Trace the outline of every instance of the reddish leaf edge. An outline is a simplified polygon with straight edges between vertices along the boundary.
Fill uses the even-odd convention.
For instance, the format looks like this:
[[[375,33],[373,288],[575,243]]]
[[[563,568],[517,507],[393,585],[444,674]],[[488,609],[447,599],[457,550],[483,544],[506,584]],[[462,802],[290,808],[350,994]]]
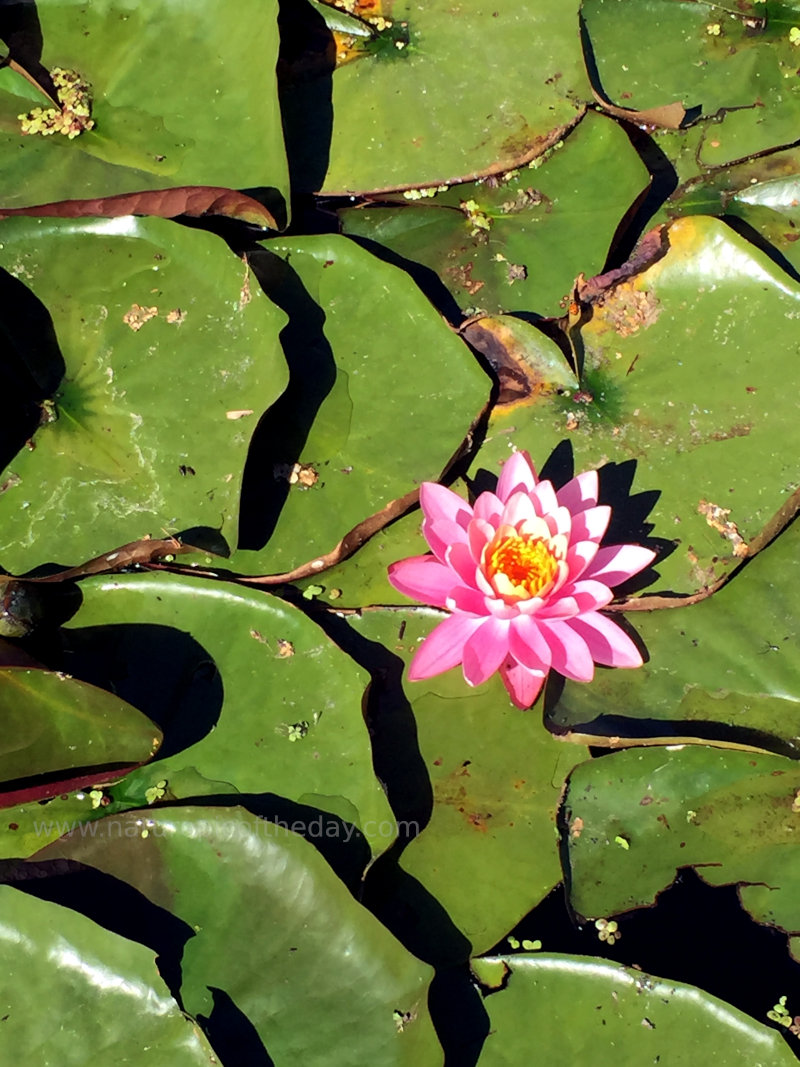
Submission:
[[[245,193],[223,187],[205,186],[179,186],[167,189],[138,191],[101,198],[64,200],[44,204],[13,208],[0,208],[0,219],[17,216],[67,218],[114,218],[129,215],[139,215],[172,218],[182,215],[198,218],[209,215],[223,215],[277,231],[279,227],[273,215],[259,202]]]

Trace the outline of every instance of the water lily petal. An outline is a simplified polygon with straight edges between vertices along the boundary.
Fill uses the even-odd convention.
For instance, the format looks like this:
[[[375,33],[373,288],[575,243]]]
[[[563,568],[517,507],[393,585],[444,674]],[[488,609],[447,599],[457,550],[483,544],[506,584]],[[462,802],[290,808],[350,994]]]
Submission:
[[[527,709],[532,706],[540,692],[546,676],[545,673],[532,670],[510,659],[500,667],[500,675],[513,703],[520,709]]]
[[[589,566],[595,559],[598,554],[598,545],[592,541],[582,541],[570,545],[567,554],[568,577],[570,582],[574,582],[584,574]]]
[[[599,485],[597,471],[593,470],[582,473],[570,481],[557,492],[558,503],[568,508],[573,515],[590,507],[596,506],[598,502]]]
[[[487,491],[480,494],[475,502],[474,509],[474,516],[490,523],[495,529],[500,522],[500,518],[504,507],[503,503],[496,494]]]
[[[512,494],[506,503],[501,518],[501,525],[507,525],[513,527],[526,520],[536,520],[536,512],[532,498],[527,492],[519,491]],[[547,524],[542,524],[545,530]]]
[[[564,595],[559,591],[558,597],[548,602],[538,614],[538,618],[559,619],[564,619],[573,618],[579,614],[581,610],[577,601],[572,595]]]
[[[475,582],[477,589],[483,593],[487,597],[494,598],[496,594],[491,584],[483,573],[481,567],[476,567]]]
[[[545,480],[539,482],[533,490],[531,496],[539,505],[539,514],[544,515],[552,513],[558,508],[558,502],[555,491],[550,481]]]
[[[480,685],[499,669],[500,665],[507,659],[509,651],[508,644],[509,622],[491,617],[479,626],[465,642],[462,662],[464,677],[468,684],[473,686]]]
[[[638,545],[600,547],[611,517],[611,508],[598,505],[599,476],[595,470],[580,474],[557,492],[548,480],[539,482],[528,453],[514,452],[503,465],[496,493],[481,493],[472,509],[461,497],[437,483],[424,483],[419,497],[424,514],[423,530],[434,554],[399,561],[390,567],[389,578],[395,588],[413,598],[451,611],[418,648],[408,674],[412,680],[427,678],[461,664],[466,682],[477,686],[498,670],[513,701],[520,707],[529,707],[538,696],[549,668],[556,669],[567,678],[584,682],[592,679],[596,662],[612,666],[639,666],[642,658],[624,631],[600,611],[612,600],[613,587],[652,563],[655,553]],[[518,556],[502,541],[519,537],[543,541],[555,562],[555,572],[534,597],[526,596],[524,554]],[[499,547],[490,560],[486,553],[492,543]],[[506,556],[513,564],[513,574],[505,571]],[[537,573],[532,556],[531,577]]]
[[[445,607],[447,599],[453,587],[459,584],[458,577],[451,569],[438,561],[431,555],[406,558],[390,565],[388,575],[390,583],[400,592],[416,600],[439,607]]]
[[[567,618],[604,607],[613,599],[613,593],[604,583],[592,580],[582,580],[576,583],[572,582],[566,583],[559,591],[557,598],[552,599],[539,613],[540,618]]]
[[[482,618],[460,613],[446,617],[428,636],[419,647],[409,667],[408,678],[413,681],[421,680],[443,672],[461,663],[465,642],[483,622]]]
[[[476,562],[480,562],[482,553],[485,546],[494,535],[495,531],[495,527],[487,521],[479,518],[474,518],[470,523],[468,529],[468,542],[473,556]]]
[[[529,537],[541,539],[547,541],[551,541],[555,538],[560,539],[556,544],[563,543],[563,548],[566,549],[565,539],[564,535],[559,533],[551,533],[551,529],[546,517],[540,517],[535,515],[531,518],[525,519],[520,525],[519,532]]]
[[[556,506],[551,512],[544,516],[550,530],[551,535],[559,533],[564,535],[571,540],[571,533],[573,526],[573,519],[571,514],[566,507]]]
[[[547,598],[537,597],[533,597],[527,600],[517,601],[515,605],[518,613],[522,615],[531,616],[536,615],[547,601]]]
[[[599,543],[606,531],[611,517],[611,508],[606,505],[591,507],[575,515],[572,519],[572,528],[571,541],[577,542],[582,541],[592,541]]]
[[[476,584],[476,574],[478,567],[468,543],[455,542],[451,544],[446,551],[445,562],[462,581],[467,585],[474,588]]]
[[[454,543],[467,543],[467,532],[460,524],[447,519],[438,519],[431,521],[425,520],[422,525],[422,532],[435,555],[442,562],[446,562],[447,548]]]
[[[608,617],[593,611],[571,621],[570,625],[585,641],[595,662],[608,666],[628,668],[640,667],[644,661],[637,647],[621,627]]]
[[[517,618],[519,614],[519,610],[516,604],[509,604],[496,597],[487,596],[483,598],[483,608],[484,612],[500,619],[512,619]]]
[[[501,501],[506,502],[515,491],[520,490],[530,493],[537,484],[536,473],[529,455],[524,451],[516,451],[504,462],[495,492]]]
[[[520,615],[512,622],[509,635],[509,648],[512,656],[525,667],[532,668],[546,673],[552,663],[552,653],[549,645],[531,616]]]
[[[455,584],[444,606],[451,611],[457,611],[480,615],[486,615],[485,596],[478,591],[460,584]]]
[[[542,621],[537,624],[551,649],[552,657],[552,667],[566,677],[579,682],[590,681],[594,675],[594,662],[584,638],[572,628],[572,623],[558,620]]]
[[[655,552],[638,545],[627,544],[601,548],[592,562],[585,570],[584,577],[601,581],[611,587],[620,584],[646,567],[655,559]]]
[[[432,522],[445,519],[455,523],[465,528],[472,517],[472,509],[465,500],[449,489],[435,482],[423,482],[420,488],[420,505],[426,520]]]

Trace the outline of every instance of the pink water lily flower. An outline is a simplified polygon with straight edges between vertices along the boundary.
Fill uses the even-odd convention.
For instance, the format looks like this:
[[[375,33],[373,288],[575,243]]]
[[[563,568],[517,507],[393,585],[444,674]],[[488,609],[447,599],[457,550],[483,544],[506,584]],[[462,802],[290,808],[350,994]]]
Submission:
[[[613,599],[612,589],[652,563],[655,553],[639,545],[599,546],[610,519],[611,507],[598,504],[598,478],[596,470],[581,474],[556,491],[550,481],[539,481],[527,452],[517,451],[504,464],[495,493],[483,492],[472,507],[452,491],[436,483],[424,482],[419,498],[424,516],[423,532],[433,554],[404,559],[389,566],[389,578],[394,587],[407,596],[451,612],[420,645],[408,670],[411,681],[428,678],[461,664],[466,683],[479,686],[498,670],[515,706],[526,709],[534,703],[550,668],[570,679],[585,682],[593,678],[595,663],[615,667],[640,667],[642,655],[624,631],[601,610]]]

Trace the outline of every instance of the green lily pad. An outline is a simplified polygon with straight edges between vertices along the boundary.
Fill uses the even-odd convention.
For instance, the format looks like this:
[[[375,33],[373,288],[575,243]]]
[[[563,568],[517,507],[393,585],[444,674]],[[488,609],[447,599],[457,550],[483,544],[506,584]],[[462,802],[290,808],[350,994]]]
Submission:
[[[733,165],[719,168],[708,168],[699,163],[697,157],[700,145],[696,129],[661,133],[657,143],[675,166],[680,184],[654,215],[649,225],[692,214],[723,215],[730,221],[732,217],[739,217],[746,225],[739,227],[739,232],[749,239],[763,237],[796,269],[798,256],[794,248],[794,233],[797,222],[796,204],[800,166],[800,154],[796,148],[762,154]]]
[[[102,774],[105,769],[119,776],[121,766],[138,764],[153,757],[160,744],[161,733],[154,723],[117,696],[60,673],[12,667],[0,669],[0,713],[3,723],[3,738],[0,744],[0,788],[6,792],[18,788],[25,779],[50,776],[50,795],[63,791],[58,781],[94,772]],[[48,795],[47,786],[40,782],[41,787],[40,796]]]
[[[331,1063],[404,1065],[441,1062],[442,1056],[427,1010],[427,987],[434,972],[410,955],[352,896],[309,842],[239,808],[178,808],[125,813],[106,821],[109,831],[91,840],[72,839],[47,847],[37,859],[68,857],[96,867],[132,885],[153,902],[190,923],[198,934],[187,943],[182,962],[184,1006],[194,1015],[208,1015],[213,1002],[209,987],[225,991],[253,1024],[276,1062],[293,1062],[311,1066]]]
[[[492,1026],[479,1060],[479,1067],[510,1067],[540,1059],[549,1063],[628,1067],[659,1062],[674,1067],[692,1067],[704,1058],[721,1067],[753,1067],[757,1064],[790,1067],[797,1061],[779,1034],[712,996],[692,986],[656,978],[642,972],[590,957],[539,954],[531,957],[490,957],[472,962],[477,975],[493,980],[499,968],[511,973],[506,986],[485,1000]]]
[[[558,443],[568,438],[574,450],[576,470],[636,459],[634,490],[661,493],[647,519],[656,537],[677,541],[675,551],[658,562],[659,588],[682,593],[697,592],[737,566],[743,551],[798,485],[794,457],[800,447],[800,430],[793,391],[786,388],[785,357],[797,347],[795,318],[800,312],[800,287],[768,258],[718,220],[699,216],[677,220],[666,230],[667,253],[629,279],[605,291],[578,334],[584,348],[580,393],[495,415],[473,469],[485,468],[496,474],[512,446],[527,449],[540,466]]]
[[[741,219],[750,226],[782,256],[797,271],[800,267],[800,250],[795,246],[800,234],[800,177],[794,176],[751,184],[730,198],[727,205],[727,214]]]
[[[233,567],[246,573],[283,572],[332,550],[349,529],[427,480],[436,480],[461,444],[488,398],[491,383],[465,344],[445,324],[409,277],[340,236],[269,241],[268,249],[287,262],[271,256],[252,262],[268,292],[281,300],[274,276],[283,273],[285,289],[305,288],[283,336],[292,375],[286,393],[264,418],[254,450],[259,456],[256,497],[262,508],[274,512],[267,529],[257,524],[250,543],[270,537],[264,548],[240,551],[230,560]],[[275,502],[282,506],[275,516]]]
[[[794,620],[800,583],[800,526],[793,524],[712,597],[690,606],[629,615],[650,656],[644,666],[634,671],[599,670],[591,687],[568,682],[550,714],[554,727],[581,735],[653,735],[704,738],[773,749],[783,754],[796,756],[800,750],[800,634]]]
[[[702,879],[712,885],[738,884],[742,905],[757,921],[776,926],[793,935],[800,934],[800,861],[795,840],[800,829],[800,769],[796,761],[785,758],[691,746],[677,750],[625,750],[581,765],[572,772],[564,798],[565,844],[568,848],[570,896],[575,911],[587,917],[612,915],[654,902],[656,895],[673,881],[679,869],[693,865]]]
[[[422,517],[419,508],[415,509],[374,536],[351,557],[318,576],[296,582],[297,586],[305,590],[315,584],[323,589],[318,596],[319,602],[348,607],[360,607],[377,604],[386,605],[408,605],[408,598],[399,593],[388,581],[388,566],[399,559],[428,552],[429,548],[421,532]]]
[[[707,121],[699,159],[707,166],[716,166],[795,141],[800,110],[800,84],[796,75],[799,53],[788,34],[798,15],[783,4],[768,12],[758,4],[724,6],[667,0],[646,0],[635,5],[610,4],[600,0],[583,0],[581,10],[591,41],[602,90],[615,103],[628,108],[645,109],[677,98],[689,109],[698,107]]]
[[[491,315],[508,310],[523,309],[545,315],[558,315],[579,271],[592,275],[601,271],[618,223],[648,183],[648,173],[618,122],[590,112],[548,156],[501,178],[456,186],[428,200],[390,207],[351,208],[340,212],[344,232],[375,240],[402,256],[435,270],[463,310],[478,308]]]
[[[390,25],[369,45],[370,52],[334,72],[332,105],[335,116],[324,192],[339,192],[433,185],[467,179],[486,169],[506,170],[543,152],[580,113],[581,106],[573,97],[590,98],[580,45],[575,4],[564,4],[562,0],[498,0],[491,6],[453,9],[448,0],[435,0],[422,6],[402,0],[391,5]],[[501,72],[496,78],[474,76],[480,69]]]
[[[5,808],[0,813],[0,859],[27,858],[51,842],[106,814],[103,799],[108,800],[109,794],[106,788],[86,786],[84,789],[69,793],[60,793],[45,802],[32,801]]]
[[[181,1010],[161,980],[151,951],[103,928],[78,913],[5,886],[0,886],[4,922],[0,926],[0,1010],[4,1019],[0,1037],[0,1054],[5,1062],[23,1065],[57,1063],[63,1067],[78,1067],[86,1063],[88,1049],[94,1058],[111,1057],[121,1063],[148,1063],[155,1067],[211,1067],[219,1062],[203,1033]]]
[[[42,403],[42,423],[33,438],[34,450],[23,448],[6,467],[0,507],[3,529],[0,559],[8,570],[19,573],[46,561],[77,563],[148,534],[158,537],[201,525],[215,529],[229,542],[235,541],[239,490],[249,439],[260,413],[283,391],[287,372],[277,337],[285,317],[255,287],[246,300],[246,270],[216,237],[162,220],[126,218],[95,222],[13,219],[0,223],[0,262],[32,291],[49,312],[66,368],[51,404]],[[28,323],[30,334],[19,341],[31,377],[44,376],[32,360],[43,357],[45,325]]]
[[[286,195],[288,182],[275,75],[278,48],[277,3],[246,0],[233,20],[213,3],[194,3],[190,19],[179,9],[167,8],[153,0],[133,3],[104,0],[88,5],[60,0],[39,0],[36,7],[42,35],[41,61],[47,70],[57,67],[75,70],[92,85],[94,127],[71,140],[64,136],[23,135],[18,116],[36,106],[52,106],[21,75],[6,69],[0,79],[0,145],[5,160],[0,188],[0,204],[6,207],[39,204],[69,198],[86,198],[183,185],[205,185],[231,187],[273,186]],[[34,26],[29,25],[29,47],[35,42]],[[0,34],[9,30],[5,19],[0,21]]]
[[[430,820],[406,848],[399,864],[437,899],[477,952],[486,951],[548,894],[562,876],[554,824],[561,782],[571,767],[584,756],[585,749],[556,741],[544,730],[538,711],[522,712],[512,706],[498,676],[471,690],[458,668],[422,682],[403,682],[403,689],[415,717],[419,749],[433,787],[433,809]],[[405,661],[441,617],[437,612],[368,611],[351,623],[359,633],[382,644]],[[381,722],[380,707],[375,714],[378,727]]]
[[[361,830],[376,852],[388,847],[396,835],[390,809],[372,768],[370,743],[360,705],[367,676],[297,609],[263,592],[168,573],[90,579],[83,583],[84,604],[65,632],[72,661],[78,660],[84,670],[161,721],[167,717],[165,757],[127,777],[112,793],[117,803],[146,805],[160,782],[165,796],[196,796],[200,792],[272,794],[337,815]],[[199,738],[181,751],[171,751],[169,721],[181,737],[192,720],[205,723]],[[153,663],[158,663],[158,686],[152,684]],[[180,783],[174,779],[190,770],[195,773]],[[354,826],[342,826],[341,834],[354,833]],[[206,789],[196,787],[204,780],[215,784]]]

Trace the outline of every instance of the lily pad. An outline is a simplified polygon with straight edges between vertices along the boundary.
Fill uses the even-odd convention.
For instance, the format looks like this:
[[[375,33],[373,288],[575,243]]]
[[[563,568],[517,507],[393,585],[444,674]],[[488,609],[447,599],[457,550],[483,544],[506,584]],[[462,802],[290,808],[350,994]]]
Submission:
[[[692,1067],[704,1058],[721,1067],[754,1067],[757,1063],[774,1067],[793,1067],[796,1058],[779,1034],[696,987],[664,980],[593,957],[537,954],[533,957],[489,957],[472,962],[475,972],[492,980],[504,968],[509,977],[505,987],[485,1000],[492,1027],[479,1060],[479,1067],[510,1067],[539,1058],[552,1063],[629,1067],[658,1062],[674,1067]]]
[[[3,722],[3,736],[0,749],[0,800],[27,786],[35,788],[40,798],[62,792],[64,780],[89,775],[119,777],[124,767],[138,764],[153,757],[160,744],[162,734],[151,721],[119,697],[62,674],[39,670],[12,667],[0,669],[0,712]],[[25,780],[49,777],[49,786],[42,781]]]
[[[403,681],[403,690],[414,714],[419,749],[433,787],[433,810],[428,822],[406,848],[399,864],[441,903],[457,927],[472,943],[474,952],[486,951],[546,896],[561,877],[554,821],[561,784],[568,770],[584,757],[585,749],[555,741],[542,726],[540,714],[514,709],[497,675],[475,690],[468,687],[459,669],[421,682]],[[352,623],[359,633],[383,645],[406,661],[441,616],[438,612],[368,611]],[[380,707],[375,713],[377,728],[382,724]]]
[[[27,322],[28,335],[19,342],[31,377],[44,377],[33,361],[46,350],[49,311],[56,343],[66,368],[54,395],[38,393],[43,413],[31,449],[23,447],[6,468],[0,507],[3,528],[0,560],[8,570],[20,573],[48,560],[75,564],[145,535],[159,536],[201,526],[212,528],[229,542],[235,541],[239,490],[250,436],[261,412],[283,391],[287,372],[277,336],[285,317],[256,288],[248,292],[246,269],[216,237],[162,220],[126,217],[104,221],[10,219],[0,223],[0,262],[41,300],[40,322]]]
[[[7,69],[0,78],[0,145],[5,161],[0,188],[0,204],[9,207],[183,185],[205,185],[233,187],[273,186],[286,195],[288,182],[275,75],[278,48],[277,3],[245,0],[232,19],[211,2],[193,4],[190,19],[178,8],[167,8],[153,0],[142,2],[103,0],[87,5],[71,0],[39,0],[15,35],[15,44],[25,43],[24,64],[38,58],[47,70],[59,67],[74,70],[91,85],[93,128],[71,139],[61,135],[22,135],[19,116],[35,106],[52,107],[46,96],[35,91],[22,75]],[[10,12],[0,20],[0,37],[12,32]],[[195,95],[198,86],[205,87],[203,96]]]
[[[800,861],[795,840],[800,826],[800,766],[787,758],[688,746],[677,751],[652,750],[624,751],[580,765],[570,776],[564,799],[565,846],[568,850],[570,897],[576,912],[587,917],[609,916],[654,902],[656,895],[672,883],[679,869],[693,865],[702,879],[712,885],[738,884],[742,905],[757,921],[776,926],[793,935],[800,934]]]
[[[110,797],[105,788],[88,786],[83,789],[68,793],[60,792],[45,803],[34,800],[4,808],[0,814],[0,859],[26,858],[60,837],[78,829],[83,824],[102,817],[107,813],[102,802]]]
[[[460,185],[437,194],[434,198],[390,207],[359,207],[340,211],[344,232],[375,240],[400,255],[435,270],[463,310],[478,308],[490,315],[517,309],[558,316],[578,272],[600,273],[619,222],[648,184],[648,173],[618,122],[590,112],[552,152],[530,165],[498,178]]]
[[[566,438],[573,446],[576,470],[635,459],[635,489],[660,493],[647,519],[657,537],[676,541],[675,551],[657,562],[660,589],[693,594],[737,567],[747,547],[796,487],[797,470],[792,458],[800,448],[800,432],[793,393],[786,388],[785,358],[797,348],[795,319],[800,312],[800,288],[769,258],[716,219],[696,216],[675,221],[662,235],[663,245],[653,261],[592,297],[590,320],[577,327],[583,363],[580,392],[496,415],[472,470],[484,468],[496,474],[512,446],[527,449],[539,464]],[[615,501],[624,521],[626,502]]]
[[[323,191],[340,193],[412,186],[427,186],[468,179],[489,168],[498,173],[543,153],[582,112],[573,96],[590,99],[578,33],[577,4],[564,4],[562,0],[497,0],[491,7],[463,6],[456,9],[446,0],[435,0],[422,6],[402,0],[391,5],[390,22],[364,56],[334,72],[332,105],[335,118]],[[474,76],[480,70],[503,72],[494,78]]]
[[[795,757],[800,753],[800,635],[795,621],[800,578],[800,527],[796,522],[710,598],[688,606],[629,615],[650,656],[644,666],[634,671],[599,671],[590,687],[568,682],[550,715],[555,727],[578,735],[695,737],[766,748]]]
[[[225,991],[250,1021],[277,1062],[295,1062],[314,1067],[334,1061],[355,1067],[374,1062],[390,1065],[439,1064],[443,1058],[427,1011],[427,988],[433,972],[404,949],[352,896],[312,846],[296,835],[237,808],[181,808],[129,812],[106,821],[110,831],[103,835],[101,823],[93,840],[75,838],[51,845],[36,858],[70,857],[95,867],[132,885],[153,902],[190,923],[198,934],[187,943],[182,962],[182,999],[191,1014],[208,1016],[212,1005],[211,988]]]
[[[0,886],[3,920],[0,926],[0,1009],[3,1015],[0,1049],[4,1061],[20,1064],[57,1063],[63,1067],[79,1067],[85,1063],[88,1049],[93,1057],[112,1057],[120,1063],[146,1062],[154,1067],[211,1067],[219,1062],[202,1031],[185,1016],[161,980],[151,951],[103,928],[78,913],[5,886]]]
[[[285,572],[332,549],[352,527],[427,480],[437,479],[462,443],[487,400],[491,383],[466,345],[450,331],[407,274],[379,260],[344,237],[326,236],[268,242],[271,255],[251,260],[267,292],[289,309],[290,323],[283,335],[290,368],[290,383],[284,395],[264,416],[249,459],[254,466],[247,548],[233,556],[230,565],[246,573]]]
[[[200,792],[271,794],[336,815],[345,821],[339,832],[352,834],[357,826],[377,852],[391,845],[395,832],[390,809],[372,768],[370,741],[360,707],[367,676],[297,609],[266,593],[189,577],[161,574],[86,580],[83,584],[84,604],[65,632],[69,660],[79,669],[165,723],[165,756],[126,778],[112,794],[127,807],[160,798],[147,792],[166,782],[159,795],[196,796],[198,780],[217,784]],[[178,787],[173,778],[191,769],[194,773]],[[175,752],[172,736],[177,736],[182,749]],[[301,811],[297,819],[313,816]]]
[[[707,122],[699,159],[706,165],[720,165],[794,141],[800,112],[800,85],[797,78],[798,53],[789,33],[797,14],[782,4],[767,12],[758,3],[726,6],[669,0],[646,0],[635,5],[606,3],[602,0],[583,0],[581,11],[590,38],[602,91],[616,103],[639,109],[655,106],[667,100],[680,100],[690,109],[698,108]]]

